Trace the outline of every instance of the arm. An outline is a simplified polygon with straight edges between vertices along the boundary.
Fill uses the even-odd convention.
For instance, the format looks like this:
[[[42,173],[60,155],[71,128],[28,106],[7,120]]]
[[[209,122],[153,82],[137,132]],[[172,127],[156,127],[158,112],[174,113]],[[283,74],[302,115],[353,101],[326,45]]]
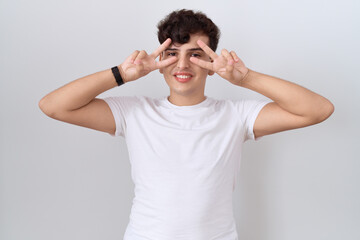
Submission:
[[[334,107],[330,101],[316,93],[291,82],[250,70],[245,65],[233,50],[230,53],[224,48],[219,56],[210,49],[206,44],[199,40],[198,44],[213,60],[213,62],[207,62],[194,58],[190,59],[193,63],[215,72],[235,85],[247,88],[257,92],[275,101],[266,105],[260,112],[254,124],[254,131],[255,137],[259,137],[278,132],[307,126],[315,124],[325,120],[333,113]]]
[[[77,125],[109,133],[114,133],[116,126],[111,110],[105,101],[95,97],[98,95],[118,85],[117,84],[110,68],[75,80],[55,90],[48,94],[39,101],[39,106],[42,111],[51,118]],[[144,51],[136,51],[127,58],[122,64],[118,66],[122,77],[125,83],[136,80],[154,70],[165,66],[174,62],[176,58],[170,58],[166,60],[158,62],[155,61],[159,54],[170,45],[171,40],[167,39],[153,54],[149,55]]]
[[[247,88],[257,92],[273,100],[274,102],[267,104],[260,112],[254,124],[254,133],[256,137],[260,137],[266,135],[282,131],[304,127],[322,122],[328,118],[334,111],[334,107],[330,101],[322,96],[294,83],[271,76],[253,71],[249,69],[246,78],[236,84],[239,86]]]
[[[117,86],[115,79],[110,69],[108,69],[77,79],[53,91],[42,98],[39,103],[40,109],[48,116],[55,119],[77,125],[90,128],[101,131],[108,132],[115,132],[115,123],[110,109],[104,101],[95,97],[101,93]]]

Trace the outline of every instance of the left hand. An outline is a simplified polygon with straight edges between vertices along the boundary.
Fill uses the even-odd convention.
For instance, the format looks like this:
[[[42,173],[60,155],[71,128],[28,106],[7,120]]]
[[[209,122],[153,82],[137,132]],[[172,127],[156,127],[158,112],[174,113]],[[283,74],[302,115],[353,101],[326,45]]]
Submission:
[[[201,67],[217,73],[218,75],[236,85],[241,85],[242,81],[247,74],[249,70],[242,61],[236,54],[233,50],[229,53],[226,49],[221,50],[221,55],[217,55],[213,50],[202,41],[198,39],[197,43],[200,47],[213,61],[209,62],[193,57],[189,58],[191,62]]]

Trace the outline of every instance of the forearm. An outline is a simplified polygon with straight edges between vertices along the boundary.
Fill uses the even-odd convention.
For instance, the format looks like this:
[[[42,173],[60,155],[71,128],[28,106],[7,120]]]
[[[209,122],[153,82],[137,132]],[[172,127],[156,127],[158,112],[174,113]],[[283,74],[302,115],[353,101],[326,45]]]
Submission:
[[[300,116],[318,119],[326,118],[331,111],[332,113],[333,106],[330,101],[322,96],[296,84],[279,78],[253,71],[249,69],[249,73],[239,85],[257,92],[269,98],[278,104],[280,107],[289,112]]]
[[[94,99],[98,95],[108,90],[117,86],[117,84],[113,75],[111,69],[106,69],[86,76],[73,81],[55,90],[48,94],[40,100],[39,105],[42,110],[46,113],[57,111],[59,112],[64,111],[71,111],[80,108],[84,106]]]

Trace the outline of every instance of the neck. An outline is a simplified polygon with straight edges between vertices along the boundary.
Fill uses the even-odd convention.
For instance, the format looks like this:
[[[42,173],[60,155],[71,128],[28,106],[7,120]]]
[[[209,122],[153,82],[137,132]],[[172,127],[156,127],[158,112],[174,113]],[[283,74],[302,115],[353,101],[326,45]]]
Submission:
[[[198,104],[205,100],[206,98],[203,94],[199,96],[193,97],[177,95],[175,96],[171,94],[170,95],[168,98],[169,101],[173,104],[179,106],[189,106]]]

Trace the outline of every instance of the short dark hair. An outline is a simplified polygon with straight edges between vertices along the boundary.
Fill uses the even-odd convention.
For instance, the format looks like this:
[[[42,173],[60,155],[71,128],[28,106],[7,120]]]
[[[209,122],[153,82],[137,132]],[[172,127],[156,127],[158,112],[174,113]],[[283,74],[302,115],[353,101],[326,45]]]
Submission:
[[[167,38],[171,38],[172,42],[174,42],[182,44],[187,43],[190,39],[190,34],[201,33],[209,37],[209,46],[213,51],[217,51],[216,50],[220,36],[220,31],[218,27],[203,13],[199,11],[195,12],[191,10],[182,9],[180,10],[174,11],[167,15],[164,19],[159,22],[157,26],[158,30],[158,39],[161,45]]]

